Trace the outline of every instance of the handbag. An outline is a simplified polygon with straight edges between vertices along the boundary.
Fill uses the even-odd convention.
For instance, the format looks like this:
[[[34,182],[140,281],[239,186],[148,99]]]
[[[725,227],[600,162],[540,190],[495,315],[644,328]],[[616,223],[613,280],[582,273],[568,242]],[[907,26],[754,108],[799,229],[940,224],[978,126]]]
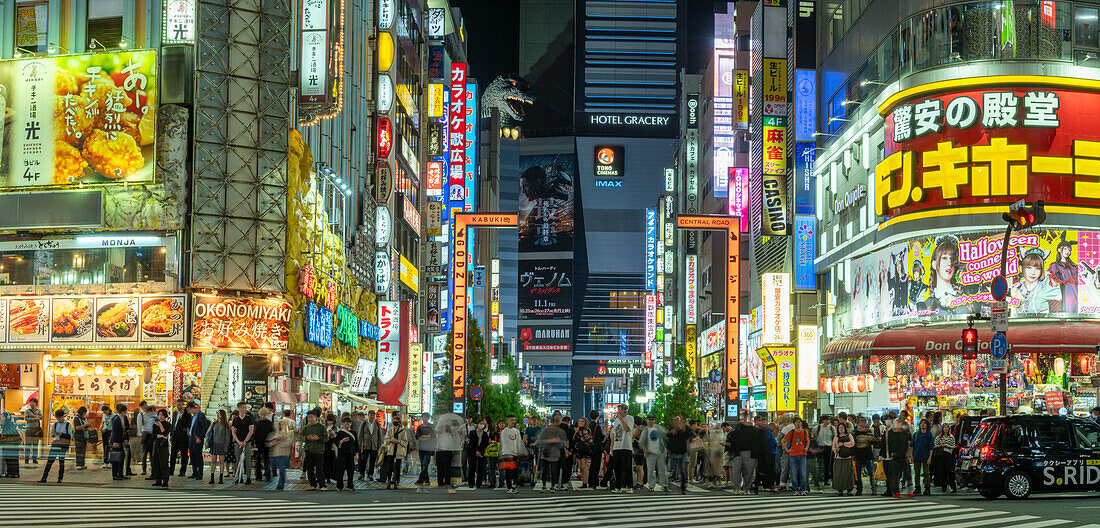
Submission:
[[[122,463],[124,460],[124,451],[121,449],[116,449],[112,448],[110,452],[110,463]]]
[[[705,448],[703,440],[697,436],[690,440],[689,445],[689,452],[698,452],[704,450]]]
[[[874,479],[880,481],[886,481],[886,477],[884,469],[883,461],[877,461],[875,464],[875,468]]]

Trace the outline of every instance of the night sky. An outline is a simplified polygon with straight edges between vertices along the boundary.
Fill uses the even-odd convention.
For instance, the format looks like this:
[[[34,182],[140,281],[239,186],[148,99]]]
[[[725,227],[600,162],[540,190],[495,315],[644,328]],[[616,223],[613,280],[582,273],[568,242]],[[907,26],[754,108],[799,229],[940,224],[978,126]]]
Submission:
[[[452,4],[461,8],[469,37],[468,53],[473,73],[478,79],[490,80],[501,74],[517,72],[519,59],[519,0],[452,0]],[[685,26],[688,33],[686,64],[688,73],[699,73],[710,59],[713,41],[713,24],[709,14],[713,12],[713,0],[685,0],[688,8]]]

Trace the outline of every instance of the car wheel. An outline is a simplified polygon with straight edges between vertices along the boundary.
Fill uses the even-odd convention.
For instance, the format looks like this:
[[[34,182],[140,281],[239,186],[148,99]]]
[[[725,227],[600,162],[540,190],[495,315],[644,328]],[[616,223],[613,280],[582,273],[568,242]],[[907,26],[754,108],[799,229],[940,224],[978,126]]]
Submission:
[[[995,499],[1000,495],[1000,491],[993,489],[981,488],[977,491],[979,491],[980,495],[988,499]]]
[[[1004,480],[1004,493],[1008,499],[1025,499],[1031,494],[1032,488],[1032,479],[1025,472],[1015,471],[1006,476]]]

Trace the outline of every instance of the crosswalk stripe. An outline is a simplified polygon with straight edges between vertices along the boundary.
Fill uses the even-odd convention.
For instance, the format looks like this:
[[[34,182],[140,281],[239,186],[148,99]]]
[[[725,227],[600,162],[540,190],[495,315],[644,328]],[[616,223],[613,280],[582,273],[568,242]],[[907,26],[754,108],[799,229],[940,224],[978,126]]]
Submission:
[[[945,504],[929,504],[914,508],[907,508],[904,513],[905,521],[920,519],[924,517],[937,516],[949,514],[953,515],[963,512],[977,513],[983,511],[978,508],[963,508],[955,505]],[[820,516],[804,516],[790,517],[770,521],[766,524],[779,524],[785,527],[806,527],[815,528],[820,526]],[[871,515],[879,515],[883,510],[881,503],[864,508],[860,508],[853,512],[841,503],[837,506],[842,508],[846,516],[850,513],[857,514],[864,511]],[[938,523],[941,518],[937,517],[933,519],[925,519],[920,522],[925,526],[931,523]]]
[[[957,510],[947,517],[939,517],[934,520],[936,525],[941,526],[952,526],[953,528],[960,525],[955,524],[951,521],[962,521],[974,518],[975,513],[956,514],[962,510]],[[1010,526],[1011,517],[1007,518],[1003,517],[1008,512],[982,510],[975,508],[970,509],[980,511],[982,516],[987,516],[990,523],[994,522],[999,523],[1003,526]],[[907,511],[905,516],[893,520],[895,526],[927,526],[928,521],[909,520],[908,516],[909,512]]]
[[[1047,519],[1024,524],[1017,524],[1013,525],[1013,528],[1045,528],[1043,527],[1058,525],[1072,522],[1072,521],[1060,519]]]
[[[813,526],[820,526],[821,514],[786,516],[789,512],[802,512],[807,510],[804,504],[799,504],[794,508],[789,504],[774,504],[770,507],[752,507],[746,504],[745,512],[737,514],[737,523],[730,526],[740,526],[755,519],[760,519],[752,524],[775,522],[787,525],[796,521],[814,519]],[[864,510],[879,512],[882,504],[878,501],[868,500],[858,504],[849,501],[839,502],[830,502],[828,506],[821,505],[826,508],[843,508],[845,515],[856,514]],[[682,522],[697,518],[705,519],[711,515],[709,512],[701,512],[691,511],[685,508],[676,513],[676,520]],[[667,511],[660,515],[641,516],[637,515],[630,516],[630,521],[649,520],[667,520],[669,516]],[[953,509],[958,507],[951,505],[938,505],[930,508],[941,509]],[[620,524],[608,526],[637,526],[637,524]],[[601,517],[592,516],[597,520]]]

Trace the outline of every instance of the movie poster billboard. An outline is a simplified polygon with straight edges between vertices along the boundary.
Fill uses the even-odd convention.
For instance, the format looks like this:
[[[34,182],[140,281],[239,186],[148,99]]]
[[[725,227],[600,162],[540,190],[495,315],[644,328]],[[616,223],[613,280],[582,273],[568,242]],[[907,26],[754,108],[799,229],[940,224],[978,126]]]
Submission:
[[[573,288],[573,261],[565,259],[522,259],[518,261],[519,285],[519,320],[548,319],[568,319],[572,317],[571,311]]]
[[[852,261],[851,276],[841,295],[841,309],[846,300],[852,329],[924,316],[961,316],[979,313],[993,301],[988,285],[1000,272],[1003,231],[951,234],[911,238]],[[1006,275],[1011,289],[1006,299],[1012,315],[1039,314],[1100,314],[1100,231],[1056,230],[1035,229],[1013,233],[1010,239]]]
[[[573,203],[576,168],[576,157],[572,153],[520,157],[520,179],[519,216],[519,252],[573,251],[574,207]]]
[[[48,57],[44,56],[0,62],[0,106],[8,117],[0,132],[2,148],[0,152],[0,188],[42,187],[74,184],[141,183],[153,181],[155,162],[157,63],[156,50],[141,50]]]

